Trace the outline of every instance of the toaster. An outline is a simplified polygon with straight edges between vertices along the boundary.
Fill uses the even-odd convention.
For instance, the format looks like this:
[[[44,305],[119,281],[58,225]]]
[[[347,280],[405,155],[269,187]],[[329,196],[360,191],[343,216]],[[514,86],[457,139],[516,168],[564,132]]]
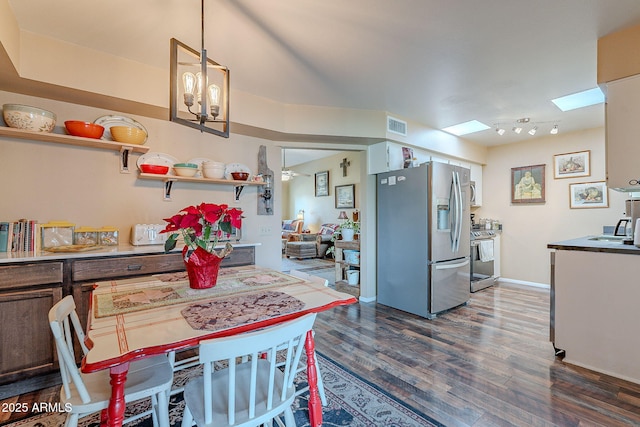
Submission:
[[[132,227],[130,240],[132,245],[159,245],[165,243],[167,235],[159,232],[165,228],[165,224],[137,224]]]

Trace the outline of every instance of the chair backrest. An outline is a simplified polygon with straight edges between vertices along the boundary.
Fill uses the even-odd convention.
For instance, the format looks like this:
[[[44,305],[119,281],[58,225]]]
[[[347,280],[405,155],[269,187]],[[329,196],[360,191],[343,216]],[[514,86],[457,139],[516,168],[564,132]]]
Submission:
[[[85,344],[85,335],[76,311],[76,306],[72,296],[70,295],[64,298],[53,306],[50,310],[48,316],[50,325],[54,338],[59,361],[61,377],[63,384],[63,388],[67,399],[71,398],[71,383],[72,381],[83,402],[87,403],[91,401],[89,393],[80,375],[75,359],[74,342],[78,341],[84,354],[87,354],[89,350]]]
[[[328,286],[328,280],[318,276],[308,274],[308,273],[303,272],[296,270],[290,270],[288,274],[295,277],[301,278],[308,281],[323,285],[324,286]]]
[[[213,419],[213,395],[211,376],[216,361],[226,361],[228,365],[228,382],[227,421],[232,426],[236,421],[236,398],[243,402],[248,402],[248,417],[252,420],[256,415],[256,401],[260,400],[259,396],[267,396],[266,410],[270,411],[292,398],[295,392],[293,385],[296,370],[303,350],[307,332],[311,331],[316,317],[315,313],[306,315],[288,322],[256,331],[229,337],[203,341],[200,345],[200,360],[204,368],[204,411],[205,421],[208,425]],[[250,383],[248,387],[242,385],[235,376],[239,366],[247,368],[250,363]],[[283,348],[286,352],[286,359],[280,372],[276,367],[280,365],[276,359],[278,350]],[[260,363],[262,372],[266,371],[265,364],[269,365],[268,380],[262,377],[258,382],[258,367]],[[243,363],[236,364],[238,358],[242,358]],[[239,398],[240,393],[246,393]]]

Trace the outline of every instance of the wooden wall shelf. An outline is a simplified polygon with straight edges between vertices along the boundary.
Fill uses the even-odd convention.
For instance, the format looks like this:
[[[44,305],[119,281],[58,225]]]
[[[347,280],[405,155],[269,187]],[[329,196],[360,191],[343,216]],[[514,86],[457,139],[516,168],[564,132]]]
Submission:
[[[246,186],[256,186],[265,185],[265,182],[241,181],[237,180],[217,179],[198,177],[186,177],[170,175],[165,175],[144,173],[140,173],[138,178],[143,179],[156,180],[164,182],[164,200],[170,200],[171,196],[172,183],[177,181],[182,182],[187,182],[234,186],[235,190],[235,200],[238,200],[243,188]]]
[[[96,148],[121,152],[121,165],[120,170],[125,173],[129,173],[129,153],[144,153],[148,152],[150,148],[146,146],[140,145],[125,144],[117,142],[91,138],[78,137],[70,135],[45,132],[41,132],[29,131],[7,127],[0,126],[0,136],[29,140],[34,141],[47,142],[78,146]]]

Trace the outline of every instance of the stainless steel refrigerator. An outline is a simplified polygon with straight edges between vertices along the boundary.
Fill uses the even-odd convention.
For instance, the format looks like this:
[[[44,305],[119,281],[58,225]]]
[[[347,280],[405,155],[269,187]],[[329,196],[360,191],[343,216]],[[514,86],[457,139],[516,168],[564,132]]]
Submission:
[[[382,304],[432,319],[438,313],[466,303],[470,295],[470,169],[438,162],[427,162],[418,167],[377,174],[377,301]]]

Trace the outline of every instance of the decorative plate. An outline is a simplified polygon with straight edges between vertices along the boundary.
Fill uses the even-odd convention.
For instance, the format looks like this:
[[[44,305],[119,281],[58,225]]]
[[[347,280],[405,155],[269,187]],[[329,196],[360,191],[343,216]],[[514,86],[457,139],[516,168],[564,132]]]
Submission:
[[[187,164],[188,163],[193,163],[198,165],[198,171],[195,176],[197,177],[201,177],[203,176],[202,171],[202,163],[206,161],[212,162],[214,161],[208,158],[195,158],[188,160]]]
[[[250,175],[249,176],[246,180],[250,180],[252,176],[252,173],[250,169],[245,165],[237,163],[231,163],[226,165],[225,170],[225,178],[228,180],[233,180],[233,177],[231,175],[232,172],[246,172]]]
[[[136,163],[139,169],[141,164],[145,164],[160,165],[169,166],[169,171],[166,175],[173,175],[173,170],[172,168],[174,164],[179,162],[176,158],[167,154],[158,152],[148,152],[138,157],[138,159]]]
[[[145,127],[141,124],[133,119],[124,116],[110,115],[106,115],[98,118],[94,120],[94,124],[102,125],[105,129],[103,134],[102,139],[107,140],[113,141],[110,131],[111,126],[123,126],[134,127],[144,131],[147,135],[145,139],[142,144],[146,143],[147,137],[148,139],[148,133]]]

